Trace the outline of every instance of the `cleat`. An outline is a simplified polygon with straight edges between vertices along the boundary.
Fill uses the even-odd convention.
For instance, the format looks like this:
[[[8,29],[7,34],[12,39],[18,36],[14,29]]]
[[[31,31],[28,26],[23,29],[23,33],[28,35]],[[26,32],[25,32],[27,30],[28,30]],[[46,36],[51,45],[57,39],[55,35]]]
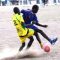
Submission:
[[[54,39],[50,41],[51,45],[54,45],[56,43],[57,39],[56,37],[55,39]]]

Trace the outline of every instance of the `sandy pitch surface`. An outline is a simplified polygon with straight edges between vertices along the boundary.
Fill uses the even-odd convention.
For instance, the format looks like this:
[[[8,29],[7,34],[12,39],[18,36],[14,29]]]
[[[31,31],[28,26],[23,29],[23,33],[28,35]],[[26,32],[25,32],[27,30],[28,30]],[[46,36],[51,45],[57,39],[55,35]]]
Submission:
[[[59,60],[60,58],[60,39],[59,41],[60,37],[60,6],[46,6],[44,7],[40,7],[40,9],[39,13],[37,13],[38,18],[40,23],[45,24],[49,25],[48,26],[47,28],[43,28],[39,27],[41,29],[51,38],[53,38],[57,36],[58,38],[58,40],[54,46],[51,46],[49,42],[48,42],[39,34],[44,45],[46,43],[50,45],[51,49],[51,52],[50,53],[46,53],[40,48],[38,43],[34,37],[35,40],[31,48],[29,49],[31,50],[25,50],[29,52],[27,53],[32,55],[33,52],[33,55],[37,55],[39,57],[32,57],[34,58],[30,57],[31,58],[26,57],[21,59],[12,58],[4,59],[3,60]],[[8,8],[4,7],[5,10],[4,11],[2,7],[0,7],[0,11],[1,9],[0,14],[0,60],[2,60],[2,58],[6,57],[9,56],[7,57],[11,56],[11,57],[15,55],[17,54],[15,53],[17,53],[19,48],[21,44],[19,41],[19,39],[17,35],[16,30],[11,20],[12,14],[12,8],[10,7],[6,7]],[[9,9],[10,8],[10,10],[6,10]],[[28,41],[27,39],[27,41],[26,44]]]

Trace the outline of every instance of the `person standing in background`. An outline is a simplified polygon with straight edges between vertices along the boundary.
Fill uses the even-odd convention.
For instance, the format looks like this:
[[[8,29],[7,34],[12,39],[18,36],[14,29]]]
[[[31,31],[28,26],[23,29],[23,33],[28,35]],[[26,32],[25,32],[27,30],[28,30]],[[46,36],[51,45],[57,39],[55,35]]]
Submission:
[[[5,6],[5,0],[1,0],[2,6]]]
[[[48,0],[42,0],[43,5],[47,4],[48,2]]]

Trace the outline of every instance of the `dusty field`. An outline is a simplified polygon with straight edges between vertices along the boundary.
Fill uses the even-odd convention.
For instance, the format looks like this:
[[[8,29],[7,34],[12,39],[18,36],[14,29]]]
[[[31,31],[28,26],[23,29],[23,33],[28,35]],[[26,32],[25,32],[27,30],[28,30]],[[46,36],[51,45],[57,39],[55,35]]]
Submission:
[[[2,59],[5,60],[59,60],[60,58],[60,39],[59,41],[60,37],[60,6],[59,5],[57,6],[50,6],[40,7],[40,9],[38,13],[37,14],[38,18],[40,23],[45,24],[49,25],[48,26],[47,28],[43,28],[39,27],[41,29],[51,38],[53,38],[57,36],[58,38],[58,40],[54,46],[51,46],[49,42],[47,41],[39,34],[43,43],[43,44],[47,44],[46,43],[50,45],[51,49],[51,52],[49,53],[44,53],[44,50],[43,52],[39,46],[38,41],[37,43],[36,38],[31,48],[30,49],[31,53],[32,51],[34,55],[35,54],[39,57],[35,57],[31,58],[33,57],[29,58],[27,57],[20,59],[13,58],[7,59]],[[21,44],[19,41],[19,39],[17,35],[16,30],[12,22],[12,19],[11,18],[13,13],[12,12],[12,7],[8,7],[10,6],[6,7],[0,7],[0,11],[1,9],[0,14],[0,60],[3,60],[1,59],[8,56],[12,56],[16,54]],[[26,44],[28,42],[27,40]]]

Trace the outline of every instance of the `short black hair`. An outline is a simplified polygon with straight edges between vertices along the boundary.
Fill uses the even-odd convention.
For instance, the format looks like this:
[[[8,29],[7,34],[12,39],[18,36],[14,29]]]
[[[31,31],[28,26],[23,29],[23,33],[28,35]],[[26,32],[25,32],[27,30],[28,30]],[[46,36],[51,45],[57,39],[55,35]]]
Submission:
[[[18,14],[16,13],[20,14],[20,11],[18,7],[14,7],[13,11],[14,11],[15,14]]]
[[[39,6],[37,5],[33,5],[32,7],[32,11],[33,13],[37,13],[39,9]]]

